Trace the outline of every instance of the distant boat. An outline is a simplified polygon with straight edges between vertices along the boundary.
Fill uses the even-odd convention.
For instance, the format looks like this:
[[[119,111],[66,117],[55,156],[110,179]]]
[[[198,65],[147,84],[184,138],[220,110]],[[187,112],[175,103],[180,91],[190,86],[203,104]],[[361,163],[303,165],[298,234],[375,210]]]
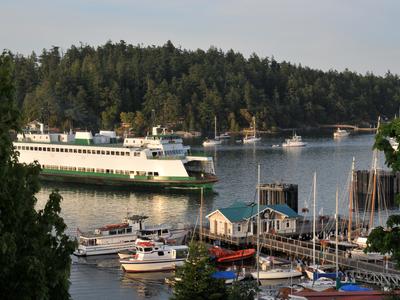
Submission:
[[[307,145],[307,143],[302,141],[302,137],[297,135],[295,132],[292,137],[293,138],[287,139],[286,139],[284,143],[283,142],[282,147],[303,147]]]
[[[224,133],[219,135],[219,139],[221,140],[222,139],[229,139],[230,138],[230,134],[227,132]]]
[[[217,118],[215,115],[214,122],[214,139],[208,139],[208,138],[203,142],[203,146],[206,147],[218,145],[222,143],[221,139],[217,135]]]
[[[344,129],[337,128],[337,129],[334,133],[334,135],[333,133],[334,138],[338,138],[345,137],[350,135],[350,132],[349,132]]]
[[[253,135],[246,135],[243,139],[243,143],[246,144],[250,143],[254,143],[261,140],[261,138],[256,136],[256,124],[255,117],[253,117]]]

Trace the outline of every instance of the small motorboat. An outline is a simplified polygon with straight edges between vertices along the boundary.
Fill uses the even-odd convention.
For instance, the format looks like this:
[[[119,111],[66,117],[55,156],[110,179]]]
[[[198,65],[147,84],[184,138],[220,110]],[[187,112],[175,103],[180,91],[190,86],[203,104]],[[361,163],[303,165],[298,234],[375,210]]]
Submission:
[[[211,256],[215,257],[216,261],[219,263],[230,262],[247,259],[253,257],[256,251],[252,248],[234,251],[226,249],[216,246],[213,247],[209,249]]]
[[[337,128],[337,129],[334,133],[333,135],[335,139],[336,138],[346,137],[350,135],[350,132],[347,131],[343,129]]]
[[[282,279],[293,278],[302,276],[302,272],[296,270],[290,269],[284,269],[276,268],[278,269],[274,269],[266,271],[259,271],[259,278],[260,280],[271,279]],[[257,279],[257,272],[252,272],[251,275],[254,279]]]
[[[307,143],[302,141],[302,137],[297,135],[295,132],[294,135],[293,134],[292,138],[286,139],[282,146],[283,147],[287,148],[288,147],[303,147],[307,145]]]

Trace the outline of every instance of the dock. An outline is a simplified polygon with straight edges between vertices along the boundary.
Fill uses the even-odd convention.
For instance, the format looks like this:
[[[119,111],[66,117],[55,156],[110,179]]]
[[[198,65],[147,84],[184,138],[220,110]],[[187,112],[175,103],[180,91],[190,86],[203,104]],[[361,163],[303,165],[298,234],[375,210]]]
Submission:
[[[363,261],[354,258],[350,258],[345,251],[338,250],[338,264],[343,269],[349,269],[346,274],[350,275],[357,280],[382,286],[400,286],[400,270],[396,269],[394,264],[388,261],[382,262],[382,264]],[[292,257],[311,261],[313,258],[313,243],[306,241],[302,241],[279,235],[266,233],[260,236],[260,248],[282,253]],[[202,228],[202,236],[205,240],[212,241],[220,241],[227,244],[239,247],[242,245],[252,246],[256,246],[256,236],[251,236],[243,238],[239,238],[227,236],[217,235],[210,232],[207,228]],[[336,258],[335,249],[328,247],[324,247],[319,244],[315,244],[315,256],[317,261],[321,264],[336,264]]]

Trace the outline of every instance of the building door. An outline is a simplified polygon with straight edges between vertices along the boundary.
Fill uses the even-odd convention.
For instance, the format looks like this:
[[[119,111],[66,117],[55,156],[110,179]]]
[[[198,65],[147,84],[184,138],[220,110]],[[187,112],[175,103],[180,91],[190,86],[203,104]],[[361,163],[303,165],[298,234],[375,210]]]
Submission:
[[[218,224],[217,220],[214,220],[214,234],[218,234]]]

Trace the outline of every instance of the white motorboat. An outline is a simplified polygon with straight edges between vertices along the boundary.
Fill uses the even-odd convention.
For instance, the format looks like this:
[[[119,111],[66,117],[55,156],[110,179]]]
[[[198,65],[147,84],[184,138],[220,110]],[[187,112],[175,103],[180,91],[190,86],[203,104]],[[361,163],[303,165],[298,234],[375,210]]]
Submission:
[[[205,147],[213,146],[218,145],[222,143],[222,140],[217,135],[217,118],[215,115],[214,122],[214,139],[208,139],[208,138],[204,141],[202,145]]]
[[[261,138],[256,136],[256,124],[255,117],[253,117],[253,135],[246,135],[243,139],[243,143],[246,144],[255,143],[261,140]]]
[[[229,139],[230,138],[230,134],[227,132],[224,133],[219,135],[219,139],[221,140],[222,139]]]
[[[122,268],[125,272],[153,272],[170,270],[174,270],[178,266],[183,265],[187,257],[188,253],[188,247],[184,245],[180,246],[170,246],[166,245],[160,246],[154,244],[150,242],[143,242],[136,245],[137,252],[135,256],[128,259],[124,259],[120,260]]]
[[[347,130],[339,128],[337,128],[337,129],[334,133],[334,135],[333,133],[334,138],[338,138],[345,137],[350,135],[350,131],[349,133]]]
[[[293,278],[302,276],[302,273],[299,271],[291,269],[286,269],[276,268],[278,269],[274,269],[266,271],[259,271],[259,278],[260,280],[277,279],[282,279]],[[252,272],[251,275],[254,279],[257,279],[257,272]]]
[[[302,137],[297,135],[295,132],[291,139],[286,139],[284,143],[283,142],[282,147],[303,147],[307,145],[307,143],[302,141]]]
[[[165,244],[162,242],[154,241],[150,239],[144,238],[137,238],[135,242],[135,246],[134,246],[131,248],[126,250],[122,250],[118,252],[118,255],[120,259],[125,259],[130,258],[135,256],[137,252],[137,248],[136,248],[138,244],[146,242],[152,243],[155,245],[161,246]]]

